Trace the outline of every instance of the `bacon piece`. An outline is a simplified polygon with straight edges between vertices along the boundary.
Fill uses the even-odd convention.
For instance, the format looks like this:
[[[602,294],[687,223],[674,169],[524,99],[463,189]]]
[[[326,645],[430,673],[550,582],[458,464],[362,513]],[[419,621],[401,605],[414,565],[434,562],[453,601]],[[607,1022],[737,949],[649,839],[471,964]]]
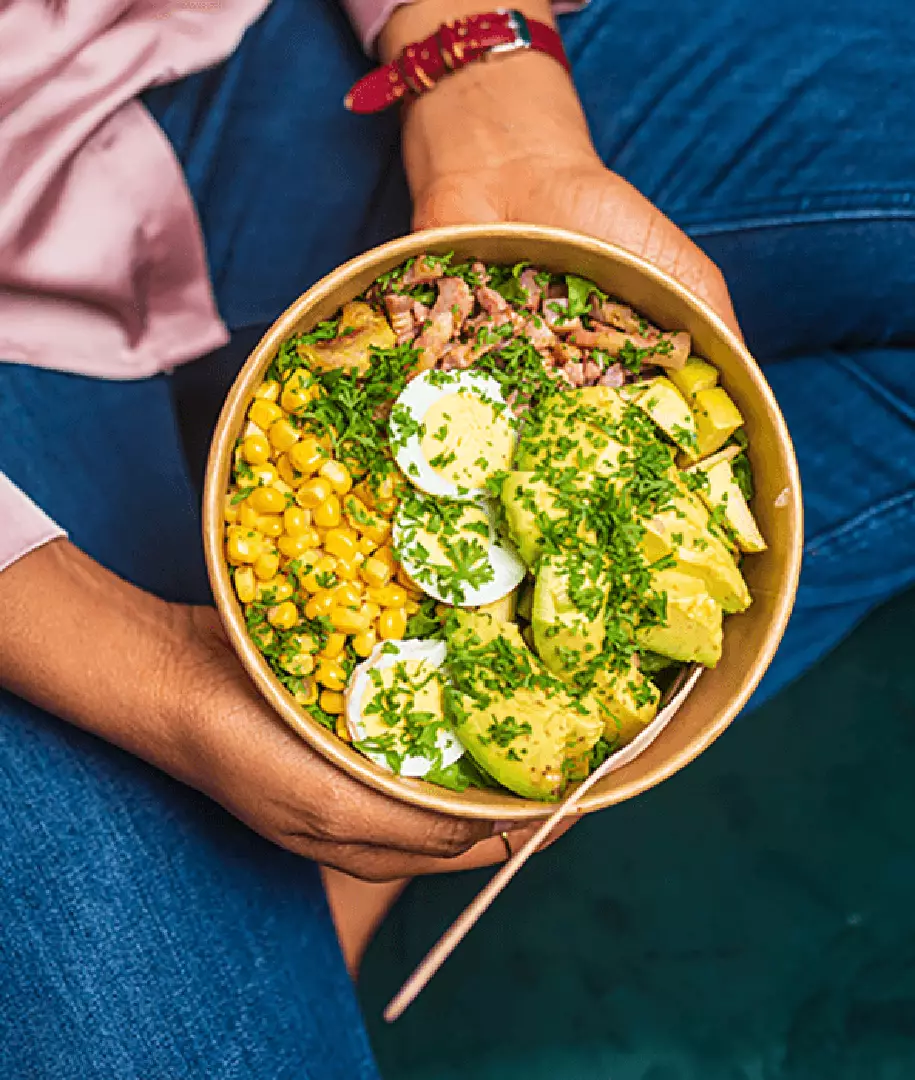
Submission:
[[[662,367],[677,370],[683,367],[689,354],[691,342],[689,333],[682,331],[668,334],[655,330],[652,336],[628,334],[595,321],[593,330],[580,329],[573,332],[570,338],[574,343],[587,348],[598,348],[606,351],[615,357],[628,344],[646,353],[645,360]]]
[[[479,281],[479,285],[484,286],[488,285],[490,278],[489,273],[486,267],[482,262],[477,261],[471,264],[471,271],[475,274]]]
[[[420,256],[406,271],[402,280],[404,285],[408,287],[423,284],[428,284],[436,281],[444,276],[444,269],[440,263],[428,263],[425,256]]]
[[[600,377],[598,385],[616,388],[623,386],[626,380],[626,373],[621,364],[612,364]]]
[[[473,308],[473,299],[467,284],[461,278],[442,278],[438,283],[438,296],[428,317],[428,321],[416,341],[416,347],[422,350],[417,372],[430,369],[435,366],[444,353],[446,346],[461,328]]]
[[[577,316],[571,319],[567,318],[568,300],[563,298],[548,300],[544,302],[541,315],[553,331],[558,334],[569,333],[582,327],[581,319]]]
[[[592,307],[594,318],[615,328],[631,334],[648,336],[647,330],[656,328],[651,327],[634,312],[632,308],[626,305],[610,301],[601,302],[595,294],[592,298]]]
[[[548,350],[557,343],[557,337],[543,319],[539,315],[534,315],[523,321],[520,332],[526,336],[538,351]]]
[[[464,343],[458,344],[452,343],[447,346],[439,364],[442,370],[448,371],[453,370],[462,370],[470,367],[477,357],[476,351],[471,344]]]
[[[430,308],[419,301],[413,301],[412,313],[417,326],[421,326],[429,317]]]
[[[602,374],[602,367],[592,359],[587,359],[584,364],[583,371],[584,381],[586,385],[595,385]]]
[[[519,281],[521,285],[525,290],[527,295],[525,306],[536,312],[539,308],[543,290],[536,280],[537,271],[532,267],[527,267],[520,275]]]
[[[583,353],[581,349],[566,342],[559,341],[552,348],[552,353],[561,365],[571,362],[575,362],[582,359]]]
[[[476,288],[476,297],[483,311],[491,315],[497,315],[504,314],[510,310],[509,304],[501,294],[487,285],[483,285]]]
[[[573,362],[565,365],[563,371],[568,381],[572,387],[581,387],[584,383],[584,368],[581,362]]]
[[[391,293],[384,297],[384,304],[398,345],[411,341],[416,334],[413,317],[413,302],[411,298],[404,295]]]

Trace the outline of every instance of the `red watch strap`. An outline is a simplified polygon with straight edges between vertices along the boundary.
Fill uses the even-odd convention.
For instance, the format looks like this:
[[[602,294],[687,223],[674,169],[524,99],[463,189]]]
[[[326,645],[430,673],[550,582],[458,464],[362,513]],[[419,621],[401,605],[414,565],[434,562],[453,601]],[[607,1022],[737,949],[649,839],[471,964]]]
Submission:
[[[362,114],[380,111],[396,103],[427,92],[445,75],[485,56],[523,49],[531,49],[550,55],[569,72],[570,68],[558,31],[541,22],[528,19],[519,11],[500,9],[496,11],[463,18],[443,25],[426,39],[407,46],[396,60],[369,73],[352,87],[344,103],[349,110]]]

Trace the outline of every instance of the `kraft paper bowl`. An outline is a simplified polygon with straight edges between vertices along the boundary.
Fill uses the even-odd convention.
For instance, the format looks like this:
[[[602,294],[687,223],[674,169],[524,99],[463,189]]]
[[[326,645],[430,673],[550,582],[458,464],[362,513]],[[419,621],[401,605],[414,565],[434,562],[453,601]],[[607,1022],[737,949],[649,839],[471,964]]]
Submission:
[[[789,432],[765,378],[744,345],[705,304],[666,274],[620,248],[574,233],[542,227],[506,224],[435,229],[389,242],[346,263],[310,288],[280,316],[245,362],[227,398],[214,433],[206,474],[203,521],[206,560],[215,600],[230,641],[258,689],[283,720],[320,754],[351,776],[399,800],[447,814],[495,820],[532,819],[548,815],[552,806],[506,793],[477,790],[455,793],[418,780],[399,778],[376,766],[302,711],[272,673],[247,634],[242,612],[231,584],[223,551],[223,505],[235,442],[243,426],[246,408],[280,344],[291,334],[308,331],[362,291],[379,275],[422,251],[510,264],[525,260],[558,272],[571,272],[594,280],[602,289],[630,304],[663,329],[687,329],[693,337],[694,351],[707,358],[720,370],[721,382],[743,413],[756,486],[753,509],[769,546],[764,553],[747,557],[743,567],[754,601],[747,612],[726,617],[723,656],[717,668],[703,673],[672,721],[644,751],[600,782],[583,800],[582,811],[596,811],[646,791],[689,763],[723,732],[745,704],[773,658],[793,607],[801,561],[802,512],[799,476]]]

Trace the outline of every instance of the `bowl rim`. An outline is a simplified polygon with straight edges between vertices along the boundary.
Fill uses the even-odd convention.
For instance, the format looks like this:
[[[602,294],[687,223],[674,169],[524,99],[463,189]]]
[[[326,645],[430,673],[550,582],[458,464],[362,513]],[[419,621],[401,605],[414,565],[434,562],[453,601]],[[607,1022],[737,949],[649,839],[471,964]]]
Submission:
[[[203,498],[203,538],[207,571],[220,619],[236,654],[266,701],[314,750],[350,776],[391,797],[417,807],[464,818],[528,821],[547,817],[557,805],[516,796],[514,802],[503,798],[497,809],[482,802],[466,802],[461,793],[386,772],[347,745],[335,733],[308,717],[285,690],[247,633],[223,555],[224,495],[223,463],[228,464],[241,414],[277,349],[309,308],[330,296],[348,280],[382,261],[406,259],[424,245],[471,245],[476,239],[530,239],[576,246],[596,256],[624,264],[676,296],[715,329],[741,361],[776,430],[779,443],[786,450],[788,480],[787,493],[796,527],[784,581],[762,645],[743,674],[738,690],[711,725],[647,771],[607,792],[592,792],[583,799],[577,813],[590,813],[633,797],[666,780],[703,752],[727,727],[747,701],[769,665],[783,635],[794,603],[802,558],[803,512],[799,471],[790,435],[772,390],[746,346],[710,306],[675,279],[636,254],[609,242],[555,227],[517,223],[443,226],[396,238],[344,262],[305,291],[274,321],[244,362],[224,402],[214,431],[207,461]]]

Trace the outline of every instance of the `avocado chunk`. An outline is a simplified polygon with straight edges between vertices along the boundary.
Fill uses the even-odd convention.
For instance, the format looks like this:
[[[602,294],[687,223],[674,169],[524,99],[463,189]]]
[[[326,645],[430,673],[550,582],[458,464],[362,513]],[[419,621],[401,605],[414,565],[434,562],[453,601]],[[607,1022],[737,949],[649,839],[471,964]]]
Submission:
[[[710,464],[703,462],[695,467],[705,473],[708,485],[699,489],[699,494],[711,511],[719,510],[730,529],[740,550],[746,553],[757,553],[765,550],[767,546],[748,504],[736,480],[729,460],[720,459]]]
[[[559,533],[567,537],[576,514],[580,519],[578,538],[594,543],[594,534],[585,527],[582,520],[585,508],[580,496],[564,497],[531,471],[508,473],[502,484],[501,495],[508,531],[522,559],[528,567],[535,568],[543,552],[559,552],[561,544]]]
[[[718,373],[716,368],[709,363],[697,357],[692,356],[687,361],[683,368],[678,371],[672,371],[668,373],[671,380],[687,401],[691,401],[697,392],[715,387],[718,381]]]
[[[689,405],[671,380],[663,377],[657,377],[639,386],[644,386],[631,399],[641,409],[684,451],[693,451],[697,442],[696,423]]]
[[[700,459],[718,450],[743,423],[743,418],[736,405],[723,388],[716,387],[696,392],[693,402],[697,438],[695,449],[686,452],[690,460]]]
[[[586,488],[592,484],[595,476],[608,476],[615,471],[623,447],[611,434],[624,415],[627,403],[614,388],[595,386],[560,392],[549,397],[530,413],[516,454],[515,465],[521,472],[548,468],[551,474],[561,474],[565,483],[574,488]]]
[[[637,661],[634,655],[625,669],[613,671],[603,670],[596,676],[592,692],[605,716],[604,736],[617,750],[631,742],[656,716],[660,700],[660,692],[655,684],[641,672]]]
[[[743,611],[751,604],[751,597],[748,587],[731,553],[721,538],[709,529],[709,516],[707,510],[692,493],[684,492],[674,498],[672,507],[656,514],[645,521],[645,533],[641,543],[643,553],[649,562],[654,562],[666,556],[673,556],[677,563],[677,569],[698,577],[711,597],[728,613]]]
[[[663,625],[648,625],[639,627],[635,632],[638,644],[652,651],[682,662],[696,662],[708,667],[715,667],[722,653],[722,608],[706,591],[698,578],[673,568],[655,572],[652,584],[655,591],[666,593],[666,617]]]
[[[534,593],[531,624],[536,651],[547,668],[561,677],[569,678],[582,669],[600,653],[606,633],[604,617],[608,586],[602,574],[588,574],[576,560],[553,556],[542,558],[538,567]]]
[[[555,802],[604,730],[604,721],[596,701],[588,696],[576,698],[562,681],[553,676],[527,647],[515,623],[499,623],[490,616],[461,609],[449,620],[447,669],[449,680],[445,693],[445,711],[465,749],[481,769],[511,791],[528,798]]]

